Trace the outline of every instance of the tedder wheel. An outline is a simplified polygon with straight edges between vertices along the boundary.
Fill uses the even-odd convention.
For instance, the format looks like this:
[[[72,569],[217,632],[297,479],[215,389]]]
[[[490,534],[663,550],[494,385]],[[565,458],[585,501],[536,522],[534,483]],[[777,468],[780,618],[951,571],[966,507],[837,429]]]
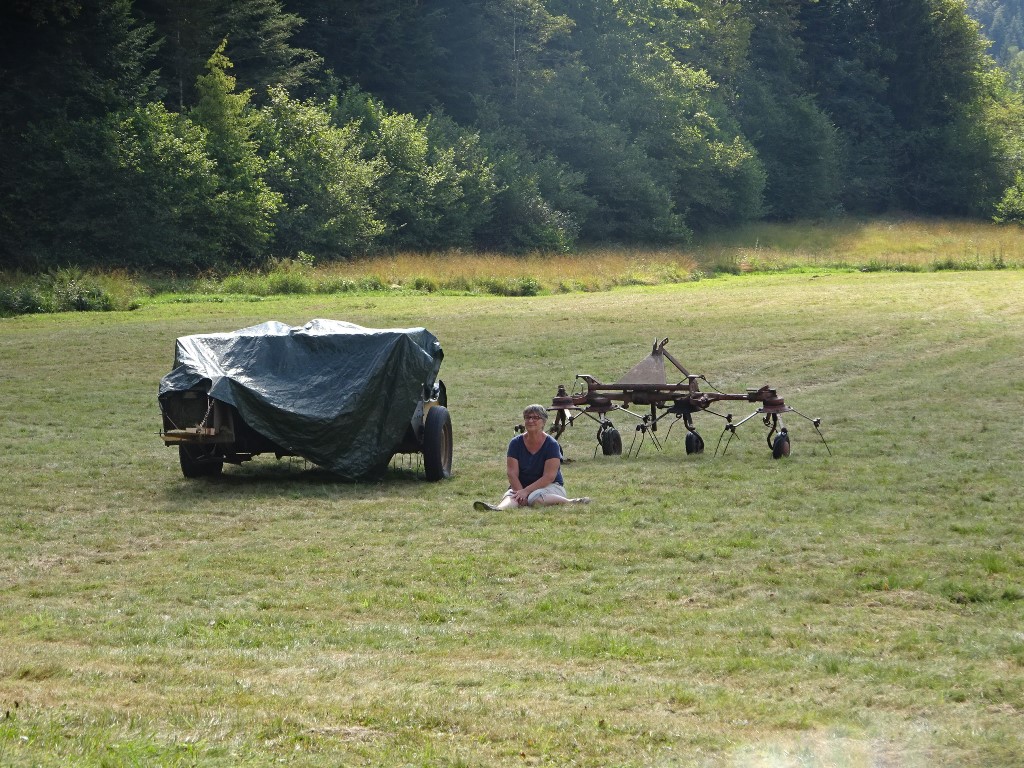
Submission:
[[[620,433],[614,427],[608,426],[601,429],[599,439],[603,455],[621,455],[622,451],[622,443]]]
[[[214,455],[211,450],[200,446],[195,446],[184,443],[179,443],[179,460],[183,476],[189,479],[217,476],[221,474],[223,467],[223,460],[219,457]]]
[[[452,425],[449,411],[444,406],[436,405],[428,410],[424,426],[422,451],[424,459],[424,466],[426,478],[430,483],[451,477],[453,448],[452,435]]]
[[[772,455],[774,459],[778,459],[782,457],[787,457],[790,455],[791,447],[789,436],[787,432],[782,432],[774,438],[772,445]]]
[[[685,444],[685,449],[687,454],[702,453],[705,447],[704,442],[700,435],[696,432],[690,431],[686,433]]]

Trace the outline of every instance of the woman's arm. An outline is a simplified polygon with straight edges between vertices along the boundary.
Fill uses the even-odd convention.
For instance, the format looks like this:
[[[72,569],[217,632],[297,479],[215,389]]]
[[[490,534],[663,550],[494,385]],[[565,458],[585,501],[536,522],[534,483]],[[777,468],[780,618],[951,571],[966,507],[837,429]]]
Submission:
[[[547,459],[544,464],[544,474],[534,485],[531,490],[534,490],[545,487],[555,482],[561,465],[561,459],[556,457]]]
[[[559,458],[551,458],[546,460],[544,464],[544,472],[541,478],[527,486],[522,487],[519,483],[518,474],[518,460],[508,459],[510,475],[510,482],[512,482],[511,471],[511,463],[515,461],[516,480],[512,487],[515,492],[514,497],[520,505],[526,505],[530,494],[534,491],[547,486],[556,481],[561,462]],[[519,489],[515,486],[520,485]]]
[[[507,457],[507,474],[510,487],[513,491],[518,491],[522,489],[521,482],[519,476],[519,463],[517,459],[512,457]]]

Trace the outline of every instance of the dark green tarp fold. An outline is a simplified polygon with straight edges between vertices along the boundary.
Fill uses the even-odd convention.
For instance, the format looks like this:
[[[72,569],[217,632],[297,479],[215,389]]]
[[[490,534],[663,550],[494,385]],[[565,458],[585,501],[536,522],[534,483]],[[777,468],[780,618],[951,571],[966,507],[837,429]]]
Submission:
[[[234,406],[248,425],[290,453],[297,454],[346,478],[355,479],[377,471],[389,461],[405,435],[420,402],[430,397],[444,355],[437,339],[424,328],[372,329],[341,321],[317,319],[297,328],[273,321],[232,332],[192,335],[177,339],[173,370],[162,379],[158,393],[161,399],[189,390],[203,390],[215,399]]]

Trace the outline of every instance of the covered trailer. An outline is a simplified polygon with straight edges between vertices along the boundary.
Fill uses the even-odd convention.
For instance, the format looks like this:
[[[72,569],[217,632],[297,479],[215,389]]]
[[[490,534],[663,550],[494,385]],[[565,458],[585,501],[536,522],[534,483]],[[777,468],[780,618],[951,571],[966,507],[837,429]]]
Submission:
[[[239,464],[261,453],[302,457],[344,479],[355,480],[381,473],[397,453],[422,454],[425,477],[432,482],[450,476],[452,461],[452,427],[444,384],[438,377],[443,354],[439,340],[424,328],[372,329],[341,321],[315,319],[297,328],[273,321],[231,332],[193,335],[177,338],[173,368],[160,382],[158,397],[163,423],[161,435],[165,445],[178,447],[181,470],[188,479],[219,474],[225,463]]]

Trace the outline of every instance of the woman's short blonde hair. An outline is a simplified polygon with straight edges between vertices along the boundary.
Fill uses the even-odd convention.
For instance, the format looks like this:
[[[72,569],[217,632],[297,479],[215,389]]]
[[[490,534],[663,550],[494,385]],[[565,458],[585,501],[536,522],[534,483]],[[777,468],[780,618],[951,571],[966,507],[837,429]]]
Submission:
[[[548,416],[545,406],[538,404],[533,404],[526,406],[523,411],[524,420],[527,415],[536,415],[542,418],[546,423]]]

